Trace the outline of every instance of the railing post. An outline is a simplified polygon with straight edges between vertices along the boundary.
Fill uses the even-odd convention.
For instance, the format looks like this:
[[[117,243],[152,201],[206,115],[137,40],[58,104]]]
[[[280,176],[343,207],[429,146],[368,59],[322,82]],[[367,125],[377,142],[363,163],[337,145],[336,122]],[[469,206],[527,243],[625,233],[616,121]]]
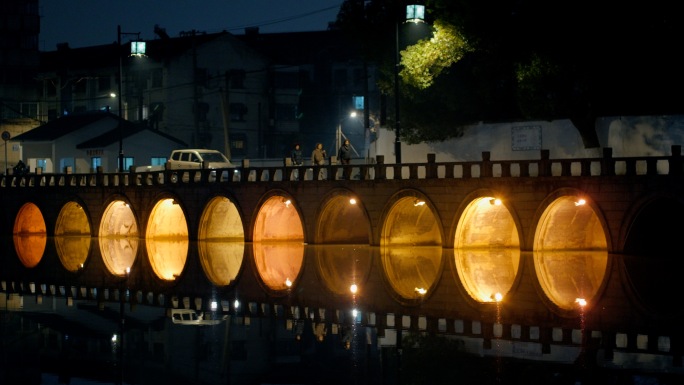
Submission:
[[[249,159],[243,159],[242,162],[242,170],[240,176],[241,182],[247,182],[249,177],[250,172],[249,167]]]
[[[606,146],[603,150],[603,157],[601,163],[601,176],[613,176],[615,173],[615,163],[612,157],[612,148]]]
[[[549,176],[551,175],[550,158],[550,151],[547,149],[541,149],[540,152],[539,172],[539,176]]]
[[[683,170],[682,160],[681,153],[681,145],[671,145],[671,156],[669,160],[669,175],[681,175]]]
[[[292,179],[292,175],[294,172],[294,170],[290,168],[293,166],[292,162],[292,158],[286,157],[285,156],[283,166],[284,164],[283,171],[283,181],[288,181]]]
[[[437,178],[436,154],[432,153],[428,153],[427,155],[426,176],[427,179],[432,179]]]
[[[481,166],[480,177],[491,177],[492,175],[492,165],[490,159],[492,154],[488,151],[483,151],[482,154],[482,161]]]
[[[384,161],[384,155],[376,155],[375,174],[375,179],[386,179],[386,171]]]

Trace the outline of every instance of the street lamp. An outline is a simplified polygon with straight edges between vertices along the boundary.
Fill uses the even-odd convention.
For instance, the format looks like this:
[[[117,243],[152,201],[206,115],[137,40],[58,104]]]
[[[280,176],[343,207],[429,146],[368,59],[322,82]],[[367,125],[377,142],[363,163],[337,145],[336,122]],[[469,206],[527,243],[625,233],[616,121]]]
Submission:
[[[399,34],[399,24],[398,20],[395,24],[395,56],[394,77],[395,99],[395,162],[398,164],[402,163],[401,154],[401,133],[400,110],[400,90],[399,83],[400,79],[399,74],[400,57]],[[411,4],[406,6],[405,22],[412,22],[416,23],[424,21],[425,17],[424,15],[425,9],[424,5]]]
[[[119,119],[118,123],[119,145],[118,164],[119,168],[119,172],[123,172],[124,166],[123,137],[122,114],[123,105],[122,101],[123,97],[122,89],[123,79],[123,62],[121,48],[121,39],[122,35],[136,35],[136,41],[131,42],[131,49],[130,56],[143,56],[145,53],[146,46],[145,42],[139,41],[140,33],[127,33],[121,31],[121,26],[117,25],[117,50],[119,61],[118,66],[119,71],[118,92],[118,115]]]

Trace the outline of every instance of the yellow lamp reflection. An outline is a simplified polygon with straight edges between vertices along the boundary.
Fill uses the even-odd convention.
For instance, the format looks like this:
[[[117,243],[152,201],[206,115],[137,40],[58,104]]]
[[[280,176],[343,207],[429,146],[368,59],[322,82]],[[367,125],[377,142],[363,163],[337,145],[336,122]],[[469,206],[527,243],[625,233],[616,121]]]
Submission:
[[[198,245],[200,261],[207,278],[216,286],[225,286],[231,284],[237,277],[243,264],[245,246],[244,242],[227,242],[199,241]]]
[[[581,304],[575,300],[595,297],[606,275],[608,255],[606,251],[545,251],[543,252],[534,252],[534,260],[536,273],[542,288],[549,299],[560,308],[567,310],[575,309],[576,304]]]
[[[301,271],[303,265],[304,251],[304,244],[301,242],[257,242],[253,244],[254,258],[258,273],[263,283],[270,289],[274,291],[283,291],[289,288],[286,283],[292,277],[298,277]]]
[[[47,237],[46,234],[35,234],[31,235],[15,235],[13,237],[15,249],[20,260],[23,265],[28,268],[32,268],[38,265],[41,260],[44,253],[47,241]]]
[[[185,266],[188,254],[189,242],[187,238],[180,237],[171,239],[158,239],[152,238],[146,240],[146,245],[149,261],[156,276],[164,280],[175,280],[182,272]]]
[[[26,203],[20,209],[16,217],[13,230],[13,238],[15,249],[20,260],[23,265],[28,268],[35,267],[41,260],[44,253],[47,240],[46,228],[44,218],[39,208],[34,203]]]
[[[317,270],[323,284],[334,294],[344,296],[350,293],[355,294],[359,289],[358,284],[365,282],[371,270],[372,259],[370,255],[370,247],[367,245],[319,245],[313,246],[316,254]]]
[[[114,201],[108,205],[103,214],[100,225],[98,241],[103,260],[109,272],[115,275],[122,276],[126,274],[126,269],[133,265],[138,251],[139,238],[137,223],[130,207],[125,201]]]
[[[100,250],[107,269],[111,274],[119,276],[124,276],[129,266],[132,266],[135,260],[139,243],[139,239],[135,238],[117,238],[113,237],[109,238],[104,238],[100,237],[99,242]]]
[[[415,288],[431,288],[436,282],[439,275],[442,264],[442,246],[430,246],[400,247],[394,246],[391,248],[383,247],[381,250],[381,257],[382,263],[387,280],[392,289],[400,296],[405,299],[410,300],[420,299],[424,296]]]
[[[472,298],[480,302],[496,302],[496,293],[503,298],[503,293],[509,292],[513,285],[517,275],[520,259],[520,250],[515,248],[503,248],[481,249],[476,248],[472,249],[455,249],[456,268],[462,285]]]
[[[82,268],[89,254],[92,238],[89,236],[55,236],[54,240],[57,253],[62,264],[67,271],[76,272]]]

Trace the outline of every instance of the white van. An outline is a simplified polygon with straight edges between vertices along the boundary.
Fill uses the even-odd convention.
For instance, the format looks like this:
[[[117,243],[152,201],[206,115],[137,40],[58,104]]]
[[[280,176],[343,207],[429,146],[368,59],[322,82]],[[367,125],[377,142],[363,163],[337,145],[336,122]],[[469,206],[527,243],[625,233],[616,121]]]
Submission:
[[[209,169],[234,168],[235,166],[226,158],[224,154],[216,150],[204,149],[182,149],[180,150],[173,150],[166,164],[166,168],[170,170],[183,169]]]

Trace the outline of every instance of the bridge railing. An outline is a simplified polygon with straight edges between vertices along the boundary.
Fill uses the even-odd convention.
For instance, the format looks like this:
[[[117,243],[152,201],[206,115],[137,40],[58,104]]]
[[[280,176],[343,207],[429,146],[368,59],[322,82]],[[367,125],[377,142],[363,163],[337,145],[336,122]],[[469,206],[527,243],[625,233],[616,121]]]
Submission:
[[[483,152],[481,161],[445,162],[436,162],[435,154],[427,154],[427,161],[423,163],[385,164],[383,156],[377,156],[375,163],[343,165],[331,164],[320,166],[298,166],[282,165],[250,167],[248,160],[240,167],[232,169],[167,170],[148,172],[112,173],[4,175],[0,181],[0,188],[37,187],[56,187],[133,186],[142,186],[186,184],[271,182],[276,181],[305,182],[345,179],[363,181],[369,180],[416,179],[459,179],[478,178],[604,176],[665,175],[684,175],[684,159],[681,154],[681,146],[673,144],[671,156],[613,157],[611,148],[604,148],[602,158],[549,159],[549,150],[540,150],[540,159],[514,160],[492,160],[489,152]]]

